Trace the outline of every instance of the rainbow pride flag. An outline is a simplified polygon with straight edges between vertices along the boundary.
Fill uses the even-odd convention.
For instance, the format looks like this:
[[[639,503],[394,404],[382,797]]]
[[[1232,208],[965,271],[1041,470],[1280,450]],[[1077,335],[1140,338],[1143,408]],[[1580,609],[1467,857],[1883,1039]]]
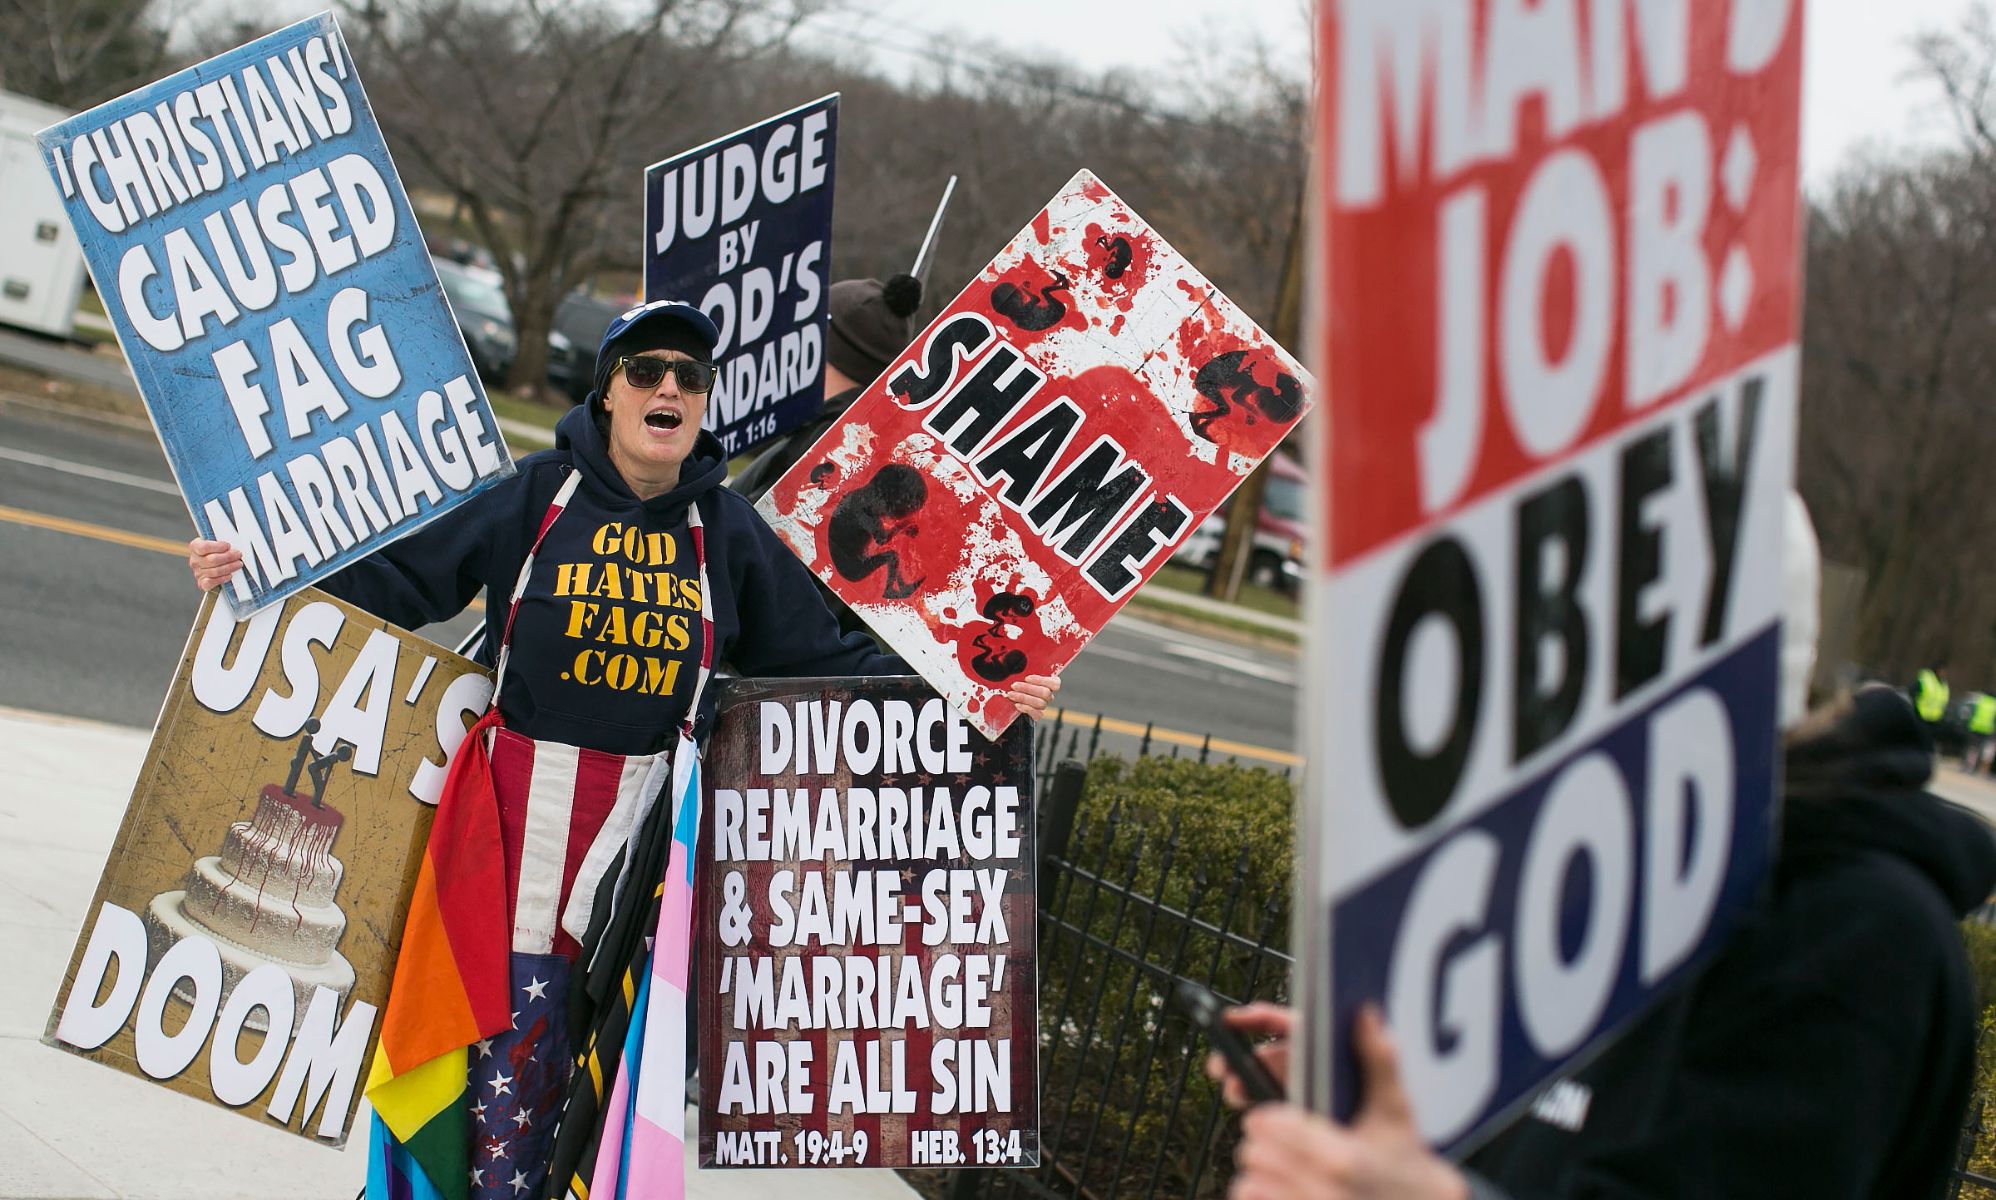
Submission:
[[[445,1200],[460,1200],[468,1194],[467,1047],[509,1028],[509,904],[497,800],[492,787],[485,731],[499,721],[496,707],[472,727],[451,763],[417,879],[366,1094],[387,1133]],[[369,1188],[369,1200],[387,1200],[387,1195]]]

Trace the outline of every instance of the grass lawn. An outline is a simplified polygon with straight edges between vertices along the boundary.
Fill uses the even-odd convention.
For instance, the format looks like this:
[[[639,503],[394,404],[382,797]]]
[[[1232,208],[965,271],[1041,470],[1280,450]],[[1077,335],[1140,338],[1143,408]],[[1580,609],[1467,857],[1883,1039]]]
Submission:
[[[558,404],[547,404],[515,393],[488,387],[488,396],[496,413],[504,418],[547,429],[551,439],[553,425],[568,411],[569,405],[565,402]]]
[[[1246,608],[1290,619],[1299,619],[1299,605],[1294,598],[1276,591],[1243,582],[1236,602]],[[1206,572],[1196,568],[1168,562],[1159,570],[1153,581],[1156,585],[1171,590],[1203,595],[1206,576]]]

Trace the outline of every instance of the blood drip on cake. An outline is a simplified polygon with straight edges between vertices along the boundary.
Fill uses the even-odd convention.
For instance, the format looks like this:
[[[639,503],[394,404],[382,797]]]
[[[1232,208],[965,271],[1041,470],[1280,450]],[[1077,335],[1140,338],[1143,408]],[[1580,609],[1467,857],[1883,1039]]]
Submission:
[[[298,901],[323,875],[337,880],[338,867],[330,851],[343,823],[341,812],[290,792],[276,784],[266,784],[260,794],[258,807],[245,840],[246,856],[262,864],[254,883],[256,916],[252,918],[251,932],[267,910],[262,903],[271,872],[280,860],[298,863],[301,869],[292,873],[292,892],[288,902],[294,918],[293,933],[302,928],[304,917]],[[211,913],[220,906],[225,896],[239,884],[247,885],[251,882],[237,875],[210,902]]]
[[[214,943],[223,963],[223,1000],[242,977],[261,966],[276,965],[292,979],[295,1005],[290,1018],[294,1028],[320,987],[331,990],[341,1005],[354,984],[354,969],[337,950],[347,919],[335,901],[344,867],[331,851],[345,820],[341,812],[323,802],[328,776],[353,754],[346,744],[323,756],[313,752],[311,742],[321,724],[307,721],[284,784],[268,783],[259,788],[252,820],[233,822],[224,833],[220,852],[195,859],[180,889],[158,894],[144,913],[152,961],[185,937],[200,936]],[[259,1005],[245,1023],[252,1029],[268,1032],[269,1012]],[[191,1004],[192,992],[184,981],[174,994]],[[300,774],[310,777],[309,794],[300,794]]]

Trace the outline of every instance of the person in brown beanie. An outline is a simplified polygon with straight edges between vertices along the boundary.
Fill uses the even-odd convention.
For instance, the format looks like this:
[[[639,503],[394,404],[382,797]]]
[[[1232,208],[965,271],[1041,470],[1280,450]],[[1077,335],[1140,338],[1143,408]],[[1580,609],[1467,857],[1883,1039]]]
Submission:
[[[922,285],[915,277],[901,273],[886,280],[850,279],[833,283],[828,294],[829,325],[826,336],[824,400],[815,416],[765,449],[729,486],[753,501],[758,500],[845,412],[906,348],[914,333],[911,319],[922,299]]]

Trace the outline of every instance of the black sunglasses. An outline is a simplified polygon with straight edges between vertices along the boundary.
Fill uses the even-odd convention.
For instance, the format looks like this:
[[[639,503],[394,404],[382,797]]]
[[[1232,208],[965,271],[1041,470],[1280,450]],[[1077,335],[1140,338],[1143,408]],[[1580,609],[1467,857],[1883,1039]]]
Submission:
[[[617,362],[629,386],[642,391],[651,391],[662,383],[668,370],[674,374],[679,390],[691,393],[706,393],[711,389],[716,375],[716,364],[692,359],[667,360],[651,356],[639,355],[622,357]]]

